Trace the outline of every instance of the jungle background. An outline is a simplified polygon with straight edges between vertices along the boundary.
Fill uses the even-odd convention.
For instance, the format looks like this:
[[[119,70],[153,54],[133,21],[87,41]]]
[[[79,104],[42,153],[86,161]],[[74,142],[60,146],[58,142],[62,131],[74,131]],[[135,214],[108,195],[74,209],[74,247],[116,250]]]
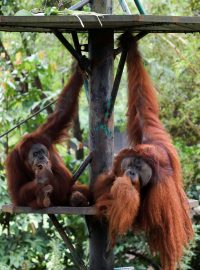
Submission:
[[[200,33],[196,34],[150,34],[140,41],[140,49],[144,58],[146,66],[153,80],[158,92],[161,111],[160,115],[163,123],[171,135],[180,155],[183,169],[184,183],[188,196],[193,199],[200,200],[200,41]],[[63,47],[53,34],[10,33],[0,32],[0,135],[56,98],[70,74],[73,59]],[[4,226],[0,225],[0,270],[22,269],[27,270],[41,270],[46,269],[53,270],[76,269],[71,261],[69,252],[49,221],[47,216],[29,214],[12,216],[9,233]],[[79,113],[71,132],[71,139],[58,148],[67,166],[74,172],[88,152],[87,144],[88,132],[88,105],[86,95],[83,89],[80,100]],[[134,266],[136,270],[153,269],[159,269],[159,259],[151,255],[143,235],[130,234],[120,239],[115,250],[115,266]],[[36,129],[40,124],[44,122],[48,114],[53,110],[53,105],[0,140],[0,206],[9,202],[5,172],[5,157],[23,135]],[[195,16],[200,15],[200,0],[142,0],[143,5],[148,14],[159,15],[172,15]],[[17,1],[9,0],[0,0],[0,15],[12,15],[21,10],[45,10],[46,14],[51,13],[51,7],[62,8],[70,6],[77,1],[64,1],[21,0]],[[68,232],[80,256],[88,263],[88,233],[83,217],[62,215],[59,219]],[[193,269],[200,269],[200,224],[197,217],[194,221],[195,237],[178,268],[182,270]],[[115,130],[124,134],[126,125],[126,72],[124,72],[115,108]],[[123,14],[118,0],[114,0],[114,14]],[[138,13],[132,0],[126,1],[133,14]],[[84,183],[88,183],[88,175],[87,170],[79,180]],[[81,43],[87,42],[87,34],[80,34]],[[0,213],[0,221],[3,225],[5,216]],[[66,35],[69,40],[71,35]]]

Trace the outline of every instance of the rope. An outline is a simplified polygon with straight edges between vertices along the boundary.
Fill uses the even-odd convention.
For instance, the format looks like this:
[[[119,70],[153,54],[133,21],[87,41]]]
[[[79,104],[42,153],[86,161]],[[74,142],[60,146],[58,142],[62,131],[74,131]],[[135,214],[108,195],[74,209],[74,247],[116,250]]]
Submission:
[[[24,120],[23,120],[9,130],[4,133],[0,135],[0,139],[5,136],[7,135],[12,131],[18,127],[25,123],[32,118],[47,108],[53,104],[57,101],[57,99],[48,104],[46,106],[34,113]]]

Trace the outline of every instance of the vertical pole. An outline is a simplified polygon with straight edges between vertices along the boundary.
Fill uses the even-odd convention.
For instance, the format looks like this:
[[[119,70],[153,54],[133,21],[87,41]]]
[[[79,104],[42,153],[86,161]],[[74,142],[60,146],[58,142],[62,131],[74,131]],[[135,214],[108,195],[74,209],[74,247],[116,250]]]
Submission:
[[[111,167],[113,155],[113,117],[110,118],[109,122],[106,122],[105,117],[110,98],[113,82],[113,65],[114,57],[113,59],[114,45],[114,34],[113,30],[91,30],[89,33],[89,51],[92,68],[90,79],[90,90],[89,99],[90,113],[89,117],[90,139],[89,146],[90,144],[90,150],[93,154],[93,158],[90,170],[90,185],[92,186],[97,176],[101,173],[108,170]],[[91,217],[89,222],[90,236],[90,263],[89,270],[113,270],[113,255],[112,250],[108,250],[108,243],[107,226],[104,222],[99,222],[96,217]],[[112,0],[93,0],[92,5],[92,10],[99,13],[112,13]]]

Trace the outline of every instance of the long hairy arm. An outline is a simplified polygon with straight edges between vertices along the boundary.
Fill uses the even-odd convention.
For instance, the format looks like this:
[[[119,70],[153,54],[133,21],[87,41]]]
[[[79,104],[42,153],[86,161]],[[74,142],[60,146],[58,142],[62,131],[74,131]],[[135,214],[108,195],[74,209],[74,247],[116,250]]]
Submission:
[[[150,141],[159,141],[166,140],[166,136],[170,141],[170,137],[165,132],[162,124],[159,119],[159,108],[156,91],[150,78],[144,66],[142,58],[138,49],[137,42],[132,35],[124,35],[121,39],[121,45],[127,47],[128,42],[127,68],[128,72],[128,112],[127,127],[129,139],[130,144],[134,145],[139,144]]]
[[[78,100],[80,91],[83,84],[83,76],[81,72],[77,67],[76,70],[73,74],[69,80],[69,81],[62,91],[58,99],[54,113],[50,115],[45,123],[37,129],[36,134],[44,134],[50,139],[52,143],[57,143],[61,141],[67,134],[66,133],[70,126],[72,121],[75,116],[77,109]]]
[[[127,34],[121,40],[122,46],[127,46],[128,41],[127,69],[128,73],[128,109],[127,130],[130,144],[133,146],[137,145],[138,151],[144,153],[152,159],[158,159],[161,163],[162,157],[158,158],[159,152],[166,152],[162,154],[163,158],[169,159],[170,167],[178,174],[177,178],[181,179],[180,172],[181,170],[178,155],[175,148],[172,143],[171,138],[164,128],[159,118],[159,106],[156,91],[150,78],[144,66],[142,58],[139,51],[137,42],[132,35]],[[152,148],[153,144],[157,149],[152,157],[151,152],[147,149],[147,144],[151,145]]]

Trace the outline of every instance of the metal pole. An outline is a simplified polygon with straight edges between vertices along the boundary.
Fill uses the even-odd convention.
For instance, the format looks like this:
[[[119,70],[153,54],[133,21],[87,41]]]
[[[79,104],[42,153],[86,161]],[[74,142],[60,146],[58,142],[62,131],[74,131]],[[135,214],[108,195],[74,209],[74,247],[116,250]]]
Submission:
[[[77,180],[81,175],[89,164],[90,162],[91,164],[92,158],[92,153],[90,153],[82,163],[75,173],[73,175],[73,182],[75,183]]]
[[[125,49],[123,49],[121,55],[119,63],[117,70],[116,75],[113,86],[111,94],[111,96],[108,108],[106,115],[105,114],[106,119],[109,119],[113,112],[114,107],[119,87],[120,84],[123,71],[126,60],[127,54],[127,50]]]
[[[89,0],[81,0],[81,1],[76,4],[75,4],[68,9],[70,10],[78,10],[82,8],[91,1]]]
[[[89,33],[89,52],[91,64],[90,89],[89,98],[90,114],[89,118],[90,138],[89,142],[90,150],[93,154],[92,162],[90,168],[90,182],[91,188],[96,178],[100,173],[108,170],[111,167],[113,155],[113,116],[106,122],[105,115],[110,98],[113,82],[113,63],[114,59],[113,55],[114,51],[114,34],[113,30],[104,29],[100,30],[91,30]],[[108,250],[107,224],[98,221],[96,217],[90,217],[89,220],[90,242],[90,257],[89,264],[90,262],[89,270],[113,270],[113,255],[112,250]],[[92,10],[99,13],[112,13],[112,1],[108,0],[93,0]]]
[[[119,0],[119,2],[124,12],[125,12],[130,15],[131,15],[131,12],[126,2],[126,0]]]
[[[85,57],[81,55],[79,55],[79,54],[67,40],[62,33],[57,30],[54,30],[54,33],[55,35],[66,48],[78,62],[80,67],[81,67],[81,69],[85,70],[89,73],[90,72],[89,69],[89,64],[86,57]]]
[[[72,36],[75,48],[79,55],[82,56],[81,47],[79,43],[79,41],[78,37],[77,32],[73,31],[72,34]],[[84,84],[87,100],[88,98],[89,92],[88,81],[85,77],[84,80]]]

